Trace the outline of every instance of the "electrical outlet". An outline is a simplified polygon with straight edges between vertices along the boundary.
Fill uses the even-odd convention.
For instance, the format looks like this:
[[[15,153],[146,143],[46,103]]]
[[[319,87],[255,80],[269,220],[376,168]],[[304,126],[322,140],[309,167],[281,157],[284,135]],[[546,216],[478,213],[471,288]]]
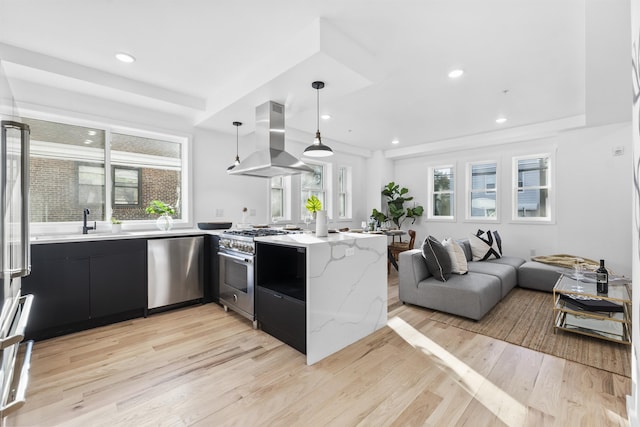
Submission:
[[[346,248],[345,252],[345,256],[350,257],[348,256],[353,256],[355,253],[355,249],[351,247],[347,248]]]
[[[224,215],[224,209],[218,208],[215,211],[216,217],[223,217]]]
[[[249,211],[249,215],[251,216],[255,216],[256,214],[256,210],[254,209],[250,209]]]
[[[624,146],[617,146],[612,149],[613,156],[620,156],[624,155]]]

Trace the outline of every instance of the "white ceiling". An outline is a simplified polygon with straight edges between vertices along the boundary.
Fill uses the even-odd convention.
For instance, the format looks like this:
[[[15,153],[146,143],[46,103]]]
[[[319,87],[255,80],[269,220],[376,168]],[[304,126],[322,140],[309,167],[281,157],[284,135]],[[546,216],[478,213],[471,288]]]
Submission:
[[[396,148],[389,143],[395,138],[405,147],[571,118],[585,114],[585,0],[272,0],[236,0],[232,1],[178,0],[0,0],[0,53],[9,79],[56,87],[180,116],[197,126],[235,133],[232,121],[242,121],[241,135],[253,131],[255,106],[270,99],[286,105],[286,128],[312,133],[316,126],[316,94],[310,83],[322,79],[327,85],[320,93],[320,112],[331,114],[333,119],[319,123],[324,138],[372,150]],[[113,56],[122,50],[138,58],[134,64],[119,63]],[[465,74],[455,81],[446,76],[453,68],[464,68]],[[494,120],[503,114],[509,120],[500,126]]]

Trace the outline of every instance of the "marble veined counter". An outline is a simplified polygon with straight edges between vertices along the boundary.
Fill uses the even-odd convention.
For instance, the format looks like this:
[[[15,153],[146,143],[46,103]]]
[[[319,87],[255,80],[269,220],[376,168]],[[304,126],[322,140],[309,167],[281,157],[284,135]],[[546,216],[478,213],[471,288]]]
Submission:
[[[306,314],[307,364],[311,365],[385,326],[387,322],[387,237],[382,235],[350,233],[332,233],[327,237],[316,237],[312,234],[294,234],[257,238],[256,241],[280,245],[306,247],[307,276],[306,285]]]

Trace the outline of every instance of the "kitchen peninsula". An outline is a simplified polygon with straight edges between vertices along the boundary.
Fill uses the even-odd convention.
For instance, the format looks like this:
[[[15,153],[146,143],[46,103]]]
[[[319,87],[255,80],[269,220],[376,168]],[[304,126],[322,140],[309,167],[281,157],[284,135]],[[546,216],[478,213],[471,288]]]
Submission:
[[[291,234],[257,238],[257,295],[256,308],[262,329],[305,353],[309,366],[385,326],[387,321],[387,278],[386,274],[387,242],[386,236],[352,233],[335,233],[325,237],[316,237],[312,234]]]

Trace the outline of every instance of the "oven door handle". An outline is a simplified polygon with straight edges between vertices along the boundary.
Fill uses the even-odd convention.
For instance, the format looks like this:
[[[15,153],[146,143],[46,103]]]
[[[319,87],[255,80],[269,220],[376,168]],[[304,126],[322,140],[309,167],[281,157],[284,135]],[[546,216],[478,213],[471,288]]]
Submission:
[[[253,261],[251,259],[247,258],[240,257],[232,255],[227,254],[222,252],[219,252],[218,255],[224,257],[228,258],[241,262],[248,264],[249,264]]]

